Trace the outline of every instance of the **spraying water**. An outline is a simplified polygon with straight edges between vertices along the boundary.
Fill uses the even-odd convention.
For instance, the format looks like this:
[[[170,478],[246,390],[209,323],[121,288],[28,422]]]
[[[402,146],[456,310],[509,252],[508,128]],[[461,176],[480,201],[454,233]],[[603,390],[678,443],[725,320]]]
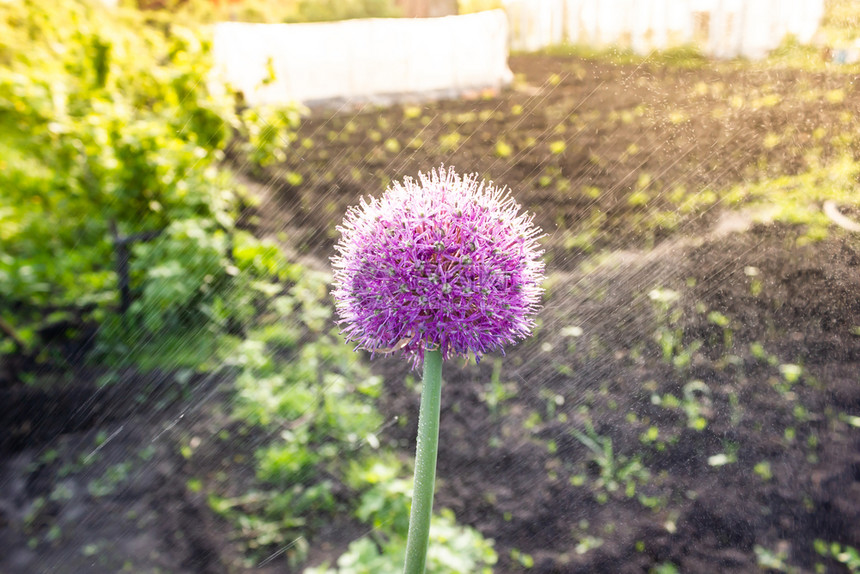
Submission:
[[[693,53],[633,55],[571,51],[512,55],[510,88],[457,99],[313,108],[297,125],[283,114],[249,126],[279,126],[278,154],[252,155],[268,147],[264,129],[224,145],[220,166],[234,172],[246,191],[228,233],[174,225],[130,249],[130,285],[157,285],[162,278],[201,277],[186,291],[134,292],[128,316],[166,318],[168,325],[104,318],[71,350],[45,342],[19,369],[11,351],[3,391],[0,478],[0,569],[5,572],[330,572],[397,572],[405,532],[420,385],[409,364],[356,351],[338,335],[329,294],[336,223],[361,196],[378,196],[392,182],[444,164],[508,187],[547,233],[544,307],[534,337],[506,353],[445,367],[435,513],[428,563],[433,571],[562,572],[836,571],[857,569],[860,307],[860,239],[850,226],[860,218],[856,68],[834,68],[801,48],[760,63],[709,61]],[[26,348],[19,312],[0,309],[7,340]],[[190,300],[178,317],[162,312]],[[168,261],[198,261],[177,270]],[[200,159],[184,164],[186,180]]]

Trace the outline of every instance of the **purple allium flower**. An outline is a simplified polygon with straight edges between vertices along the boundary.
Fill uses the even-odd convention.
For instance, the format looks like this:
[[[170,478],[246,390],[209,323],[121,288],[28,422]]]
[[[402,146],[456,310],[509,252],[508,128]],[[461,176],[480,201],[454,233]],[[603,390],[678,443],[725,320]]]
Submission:
[[[428,174],[419,173],[419,182],[409,178],[393,183],[380,198],[361,199],[360,205],[349,208],[339,229],[341,237],[332,260],[334,271],[334,297],[345,337],[373,353],[390,353],[399,349],[413,357],[416,365],[422,360],[425,348],[438,348],[444,358],[474,354],[475,358],[529,335],[534,325],[533,318],[539,308],[544,267],[541,250],[537,242],[542,230],[532,225],[533,215],[519,214],[520,207],[506,190],[478,180],[476,175],[461,176],[443,167]]]

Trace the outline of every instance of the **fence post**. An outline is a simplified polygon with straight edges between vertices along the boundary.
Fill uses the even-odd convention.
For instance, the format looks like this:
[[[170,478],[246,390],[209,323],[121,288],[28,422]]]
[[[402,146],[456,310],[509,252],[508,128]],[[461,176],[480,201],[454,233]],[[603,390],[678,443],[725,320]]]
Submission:
[[[147,242],[159,237],[164,231],[164,229],[154,231],[144,232],[123,236],[119,234],[118,228],[115,220],[111,219],[109,223],[110,231],[113,239],[115,256],[115,265],[118,278],[118,286],[120,293],[120,314],[125,315],[131,304],[130,273],[130,258],[129,245],[135,241]]]
[[[114,241],[115,263],[120,295],[120,313],[124,316],[130,306],[130,301],[131,297],[130,290],[129,263],[129,253],[126,238],[121,237],[118,232],[116,221],[112,219],[110,222],[110,230]]]

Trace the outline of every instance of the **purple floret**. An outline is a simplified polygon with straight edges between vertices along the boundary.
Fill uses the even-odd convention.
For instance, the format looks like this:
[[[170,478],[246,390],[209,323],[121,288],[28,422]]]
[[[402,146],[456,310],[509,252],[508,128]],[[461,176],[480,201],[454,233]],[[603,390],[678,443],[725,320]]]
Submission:
[[[532,225],[533,215],[519,213],[520,207],[506,190],[478,180],[476,175],[461,176],[443,167],[428,174],[419,173],[419,181],[408,178],[390,185],[381,198],[361,199],[360,204],[349,209],[339,230],[341,234],[332,262],[334,270],[333,294],[345,338],[374,353],[388,354],[400,350],[413,358],[416,365],[423,359],[424,350],[439,348],[444,358],[473,354],[478,361],[482,355],[530,335],[540,303],[544,266],[538,240],[542,230]]]

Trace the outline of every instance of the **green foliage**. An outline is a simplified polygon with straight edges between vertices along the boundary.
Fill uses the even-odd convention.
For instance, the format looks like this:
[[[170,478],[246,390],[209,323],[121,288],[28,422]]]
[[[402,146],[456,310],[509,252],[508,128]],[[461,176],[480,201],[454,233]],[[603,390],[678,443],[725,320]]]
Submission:
[[[288,22],[315,22],[362,18],[397,17],[400,12],[394,0],[244,0],[239,3],[218,3],[207,0],[189,0],[175,3],[177,8],[174,18],[196,22],[214,22],[232,20],[247,22],[273,23]]]
[[[844,565],[847,570],[852,574],[860,573],[860,551],[853,547],[848,545],[842,545],[836,542],[827,542],[820,539],[816,539],[813,544],[815,551],[823,557],[829,557]]]
[[[373,17],[390,17],[398,14],[393,2],[389,0],[298,0],[297,13],[289,21],[303,21],[307,22],[320,21],[327,21]]]
[[[213,494],[209,494],[208,501],[211,509],[232,524],[241,543],[248,554],[256,556],[257,560],[249,560],[246,565],[249,569],[259,562],[259,551],[276,546],[286,548],[285,557],[292,566],[305,560],[308,547],[304,538],[295,536],[295,533],[306,525],[306,520],[300,515],[307,512],[309,508],[330,506],[332,500],[330,490],[332,484],[324,482],[312,487],[297,484],[285,491],[252,490],[238,497],[226,498]]]
[[[205,317],[187,317],[173,311],[177,309],[199,312],[218,320],[215,302],[209,295],[224,291],[231,278],[238,275],[238,269],[229,262],[227,255],[227,236],[212,222],[201,218],[171,222],[163,235],[164,240],[137,243],[133,248],[132,271],[142,288],[140,295],[130,309],[133,315],[140,317],[142,324],[150,331],[160,331],[168,320],[188,322],[198,325],[206,323]]]
[[[780,572],[788,572],[792,573],[797,570],[787,565],[787,552],[784,550],[773,551],[760,545],[755,545],[754,550],[759,568]]]
[[[487,406],[493,420],[497,420],[504,410],[504,403],[517,395],[516,389],[516,385],[509,383],[504,383],[501,381],[502,363],[502,359],[496,358],[493,362],[493,368],[490,381],[484,385],[484,389],[479,397]]]
[[[684,330],[680,323],[683,316],[683,310],[677,305],[681,295],[676,291],[657,287],[647,294],[653,305],[657,322],[657,329],[654,338],[661,350],[664,361],[673,365],[679,369],[685,369],[691,364],[693,356],[702,345],[701,341],[695,340],[685,344]]]
[[[609,47],[596,47],[585,44],[564,44],[543,49],[542,52],[549,54],[571,56],[586,59],[606,61],[621,65],[647,65],[656,67],[665,66],[680,68],[701,68],[709,61],[697,46],[684,45],[661,50],[656,50],[646,55],[637,54],[629,48]]]
[[[350,516],[373,527],[373,534],[355,541],[331,571],[325,566],[308,572],[385,572],[401,571],[405,549],[412,484],[392,448],[382,445],[377,435],[385,423],[374,405],[381,392],[382,379],[373,375],[331,326],[331,310],[327,292],[330,276],[294,268],[290,286],[273,294],[261,307],[252,330],[233,349],[226,362],[239,369],[233,416],[265,436],[255,453],[256,482],[246,494],[226,496],[215,487],[208,491],[211,508],[232,524],[251,566],[285,546],[282,558],[295,567],[303,562],[319,525]],[[472,529],[456,525],[452,514],[445,512],[434,523],[428,572],[482,572],[496,561],[492,544]],[[265,248],[252,257],[246,249],[237,247],[237,266],[266,270],[269,259],[278,256]],[[349,496],[336,496],[334,492],[346,490]]]
[[[488,10],[499,9],[503,9],[503,4],[501,0],[458,0],[458,14],[464,14],[473,13]]]
[[[319,568],[306,570],[306,574],[317,573],[351,574],[356,573],[401,572],[404,564],[412,491],[412,480],[401,478],[402,466],[395,458],[374,458],[366,461],[352,463],[346,480],[357,488],[365,488],[355,512],[356,517],[373,528],[373,534],[354,541],[337,562],[338,569]],[[486,540],[474,529],[456,525],[452,511],[444,510],[431,520],[430,544],[426,571],[442,573],[458,572],[467,573],[487,571],[497,560],[492,541]]]
[[[492,542],[485,539],[474,529],[457,525],[453,513],[447,509],[432,517],[430,532],[430,540],[425,573],[431,574],[466,574],[491,572],[491,566],[496,563],[497,557]],[[306,569],[304,574],[396,574],[402,572],[406,546],[406,536],[390,536],[376,541],[373,536],[365,536],[351,543],[346,553],[338,558],[336,568],[329,568],[327,564],[317,568]],[[408,509],[404,496],[401,500],[405,512],[408,517]]]
[[[678,399],[675,395],[669,394],[661,395],[654,393],[651,397],[651,403],[665,408],[682,410],[686,415],[688,428],[700,431],[704,430],[708,423],[708,419],[712,414],[711,390],[703,381],[693,380],[683,386],[683,399]]]
[[[407,534],[409,521],[409,513],[412,490],[412,484],[410,480],[402,478],[394,478],[376,483],[362,495],[356,513],[358,519],[374,527],[404,538]]]
[[[649,570],[649,574],[679,574],[678,568],[671,562],[664,562],[656,565]]]
[[[816,164],[806,172],[796,175],[786,175],[753,183],[739,184],[725,193],[721,199],[726,205],[748,208],[754,210],[756,220],[766,222],[773,220],[800,226],[805,230],[797,241],[799,245],[827,238],[832,222],[820,207],[824,201],[831,200],[844,207],[860,207],[860,195],[856,191],[856,183],[860,175],[860,162],[855,161],[849,151],[826,165]]]
[[[308,470],[320,459],[319,455],[312,450],[310,443],[309,429],[302,427],[296,431],[284,431],[283,436],[283,441],[263,448],[257,452],[258,464],[258,477],[268,483],[284,486],[308,476]]]
[[[628,498],[635,496],[636,483],[647,484],[650,478],[650,471],[642,464],[640,455],[636,455],[631,458],[623,455],[615,455],[611,438],[598,435],[590,422],[586,422],[586,433],[571,428],[571,434],[590,451],[591,460],[595,463],[598,469],[598,476],[594,485],[597,490],[604,489],[610,493],[618,491],[621,486],[625,486],[625,492]],[[602,493],[598,493],[598,500],[603,499]]]
[[[242,134],[248,156],[251,161],[261,166],[265,166],[286,160],[286,155],[284,150],[290,143],[289,135],[298,128],[300,121],[300,111],[296,109],[286,109],[278,107],[260,107],[246,109],[242,114]]]
[[[298,121],[297,110],[273,110],[235,115],[232,101],[211,94],[207,87],[210,45],[199,33],[152,17],[149,21],[136,12],[106,9],[99,1],[61,0],[49,4],[24,0],[0,3],[0,140],[0,296],[7,303],[3,316],[34,349],[40,343],[33,334],[52,310],[74,310],[84,320],[102,321],[118,302],[114,228],[121,238],[137,234],[158,235],[154,240],[131,242],[131,291],[136,300],[125,328],[156,332],[211,320],[217,325],[247,317],[253,302],[244,285],[237,285],[237,266],[229,258],[229,243],[240,202],[230,175],[217,168],[234,130],[246,135],[253,150],[252,161],[263,164],[279,157]],[[252,237],[241,238],[245,252],[258,249]],[[111,328],[107,340],[123,339]]]
[[[102,476],[90,482],[87,487],[90,494],[95,497],[100,497],[112,495],[120,485],[128,480],[132,467],[131,461],[127,461],[108,467]]]

